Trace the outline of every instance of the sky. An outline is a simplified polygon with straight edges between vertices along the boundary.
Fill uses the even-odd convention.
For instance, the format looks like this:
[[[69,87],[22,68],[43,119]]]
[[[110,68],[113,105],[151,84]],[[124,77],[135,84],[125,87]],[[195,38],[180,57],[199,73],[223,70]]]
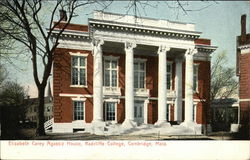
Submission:
[[[247,14],[247,33],[250,33],[250,0],[246,1],[195,1],[181,2],[187,11],[186,13],[180,8],[176,8],[177,5],[176,1],[158,1],[160,2],[152,1],[144,1],[137,5],[137,15],[139,16],[160,19],[190,23],[194,23],[196,27],[196,31],[202,32],[200,38],[206,38],[211,39],[211,45],[219,47],[212,55],[212,63],[218,53],[225,51],[227,55],[228,62],[227,66],[235,67],[236,61],[236,36],[240,35],[241,31],[240,20],[242,14]],[[17,59],[13,60],[13,64],[7,63],[5,65],[8,71],[8,80],[12,80],[16,81],[29,89],[29,95],[32,97],[37,97],[37,90],[33,78],[31,60],[27,56],[24,61],[21,56]],[[92,14],[93,10],[99,10],[104,7],[100,5],[93,5],[80,8],[77,11],[78,16],[73,19],[71,23],[82,24],[87,24],[88,18],[92,18]],[[124,14],[134,15],[135,13],[134,8],[128,9],[130,2],[128,1],[115,1],[103,11]],[[45,18],[49,16],[44,15]]]

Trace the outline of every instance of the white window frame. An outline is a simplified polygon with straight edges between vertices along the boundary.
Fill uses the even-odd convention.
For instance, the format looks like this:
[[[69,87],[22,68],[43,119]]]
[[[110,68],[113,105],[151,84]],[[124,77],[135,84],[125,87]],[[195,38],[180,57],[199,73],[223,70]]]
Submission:
[[[69,53],[71,56],[71,83],[70,87],[76,87],[87,88],[87,59],[88,54],[84,53],[76,52],[77,53],[70,52]],[[73,84],[73,68],[75,68],[76,67],[77,69],[84,68],[85,70],[85,82],[86,84],[84,85],[80,85],[80,75],[78,77],[78,84]],[[85,66],[80,66],[80,58],[78,58],[78,66],[73,66],[73,57],[84,57],[85,59]],[[80,72],[78,73],[79,75],[80,73]]]
[[[133,87],[136,89],[146,89],[146,63],[147,59],[135,58],[134,60],[134,64],[133,65],[136,63],[144,63],[144,71],[139,70],[135,70],[134,68],[134,75],[135,75],[135,71],[144,72],[145,74],[144,78],[144,82],[143,86],[145,86],[143,88],[139,88]],[[140,87],[140,79],[138,82],[138,83]],[[135,81],[135,76],[134,77],[134,83]]]
[[[117,88],[119,85],[119,57],[111,56],[104,56],[104,62],[103,64],[104,68],[103,66],[104,71],[103,73],[104,81],[103,86],[106,87],[113,88]],[[110,61],[110,66],[108,70],[109,70],[110,74],[109,77],[110,75],[110,84],[109,86],[105,86],[105,82],[106,84],[105,79],[106,81],[105,77],[105,73],[106,71],[105,66],[105,62],[106,60]],[[117,72],[116,77],[117,75],[116,80],[116,86],[111,86],[112,82],[112,70],[116,70]],[[116,69],[113,69],[111,63],[112,61],[116,61],[117,62],[117,66]]]
[[[168,89],[168,87],[167,85],[167,90],[170,90],[172,90],[173,85],[172,87],[173,82],[172,78],[174,78],[172,76],[173,72],[172,74],[173,70],[173,62],[171,61],[167,61],[167,66],[166,67],[169,65],[170,65],[170,72],[167,71],[167,69],[167,67],[166,69],[167,74],[166,72],[166,78],[169,74],[170,76],[170,88]],[[167,83],[168,83],[168,82],[167,81]]]
[[[171,104],[169,103],[165,104],[168,105],[166,107],[167,111],[166,114],[167,112],[166,119],[169,123],[171,120]]]
[[[72,112],[73,110],[72,115],[72,122],[84,122],[85,124],[86,114],[86,109],[85,111],[86,106],[85,108],[86,105],[85,100],[86,102],[86,98],[82,98],[78,97],[76,98],[72,98]],[[75,101],[83,102],[83,112],[84,116],[83,114],[83,120],[75,120],[74,114],[75,110],[74,102],[77,102]]]
[[[193,68],[194,66],[193,80],[195,84],[196,81],[196,87],[195,89],[193,85],[193,91],[197,93],[198,93],[198,88],[199,88],[198,84],[200,84],[198,82],[199,78],[198,80],[199,73],[198,75],[199,71],[199,64],[194,64]],[[197,68],[196,75],[195,73],[195,69]]]
[[[104,102],[104,108],[105,106],[104,110],[105,118],[105,122],[112,122],[117,123],[117,104],[120,103],[120,100],[116,99],[109,98],[111,99],[105,99]],[[108,120],[107,119],[107,115],[106,117],[107,113],[107,108],[106,110],[107,105],[106,104],[108,103],[115,103],[115,120],[110,120],[112,121]]]
[[[192,107],[193,111],[192,114],[193,112],[192,119],[195,124],[196,122],[197,116],[196,118],[197,114],[197,103],[194,103],[193,105],[193,109]]]

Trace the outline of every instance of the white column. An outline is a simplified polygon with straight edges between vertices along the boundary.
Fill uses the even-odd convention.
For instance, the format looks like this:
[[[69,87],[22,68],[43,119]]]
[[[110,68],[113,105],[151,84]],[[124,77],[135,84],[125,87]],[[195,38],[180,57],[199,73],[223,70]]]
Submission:
[[[102,40],[93,40],[93,44],[92,42],[93,48],[93,62],[94,66],[93,73],[93,121],[91,121],[95,123],[99,122],[103,122],[103,70],[102,59],[103,55],[102,53],[102,49],[101,45],[103,45],[104,41]]]
[[[178,122],[178,123],[182,122],[182,60],[180,59],[176,59],[175,78],[175,89],[176,97],[175,101],[174,116],[174,120]]]
[[[125,121],[123,122],[123,126],[126,127],[135,127],[136,125],[136,123],[134,121],[134,55],[133,50],[136,46],[136,44],[127,42],[126,41],[125,46],[126,61],[125,64],[125,86]]]
[[[190,123],[194,123],[192,119],[193,111],[193,55],[198,51],[195,49],[191,50],[190,48],[189,50],[187,50],[185,55],[186,59],[185,74],[185,118],[184,122],[185,124]]]
[[[164,46],[160,46],[158,50],[158,60],[159,58],[158,67],[158,120],[156,123],[156,125],[161,125],[165,123],[167,123],[166,115],[167,111],[167,51],[171,50],[170,49],[169,47]]]

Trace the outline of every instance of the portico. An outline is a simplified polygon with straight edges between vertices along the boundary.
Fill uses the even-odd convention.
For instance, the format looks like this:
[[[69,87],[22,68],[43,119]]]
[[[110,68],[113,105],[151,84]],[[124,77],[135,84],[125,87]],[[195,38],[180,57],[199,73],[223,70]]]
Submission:
[[[155,69],[156,73],[158,70],[158,96],[156,98],[158,105],[158,119],[155,125],[161,125],[165,124],[170,125],[167,119],[167,103],[171,97],[167,96],[172,92],[172,96],[170,101],[174,101],[174,120],[178,122],[182,122],[182,90],[182,66],[185,61],[187,65],[185,66],[187,71],[185,76],[188,83],[185,83],[185,122],[191,123],[193,120],[192,118],[193,112],[193,61],[194,49],[190,49],[179,51],[181,50],[176,51],[177,56],[174,55],[175,49],[170,47],[167,45],[159,45],[158,50],[151,54],[151,56],[158,56],[158,68]],[[146,88],[134,89],[134,59],[135,51],[136,47],[141,46],[134,43],[126,42],[125,41],[124,45],[120,45],[120,47],[124,46],[123,50],[125,55],[125,97],[123,97],[114,93],[115,99],[125,99],[125,119],[123,125],[127,127],[136,127],[137,125],[135,120],[134,109],[135,97],[139,97],[144,98],[143,101],[148,100],[153,98],[148,94],[149,90],[145,87]],[[103,66],[103,58],[98,58],[97,54],[103,55],[102,50],[103,45],[106,42],[102,40],[97,40],[93,41],[94,48],[93,52],[94,58],[94,63],[100,67],[94,67],[94,84],[99,84],[94,86],[94,111],[93,122],[98,121],[104,121],[103,114],[103,99],[105,95],[101,94],[105,89],[112,90],[105,86],[104,86],[102,82],[103,76],[103,71],[100,71],[101,66]],[[175,63],[175,90],[167,89],[167,57],[169,54]],[[117,89],[112,88],[115,90],[119,90],[119,85],[117,85]],[[140,53],[138,48],[136,54]],[[113,42],[108,42],[109,46]],[[141,94],[137,94],[139,89]],[[112,92],[108,94],[112,97]],[[109,48],[106,44],[106,49]],[[99,94],[95,94],[96,91]],[[147,116],[143,118],[147,118]]]

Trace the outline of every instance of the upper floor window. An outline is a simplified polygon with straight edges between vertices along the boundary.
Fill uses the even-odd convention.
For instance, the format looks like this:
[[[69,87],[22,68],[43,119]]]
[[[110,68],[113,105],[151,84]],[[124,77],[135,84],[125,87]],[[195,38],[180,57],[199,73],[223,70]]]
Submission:
[[[168,62],[170,63],[167,63],[167,89],[170,90],[171,90],[172,86],[172,62]]]
[[[197,92],[198,90],[198,67],[200,67],[196,64],[194,65],[193,78],[193,90]]]
[[[137,61],[139,62],[134,62],[134,88],[145,88],[145,84],[146,70],[146,62],[144,61]]]
[[[71,73],[71,77],[72,85],[85,86],[86,86],[87,82],[86,84],[86,57],[82,56],[72,56],[71,61],[72,62],[71,65],[72,66],[71,69],[72,69]]]
[[[74,120],[84,120],[84,101],[73,101],[74,112],[73,119]]]
[[[105,59],[104,62],[104,86],[109,87],[117,87],[118,81],[118,60],[116,59]]]

